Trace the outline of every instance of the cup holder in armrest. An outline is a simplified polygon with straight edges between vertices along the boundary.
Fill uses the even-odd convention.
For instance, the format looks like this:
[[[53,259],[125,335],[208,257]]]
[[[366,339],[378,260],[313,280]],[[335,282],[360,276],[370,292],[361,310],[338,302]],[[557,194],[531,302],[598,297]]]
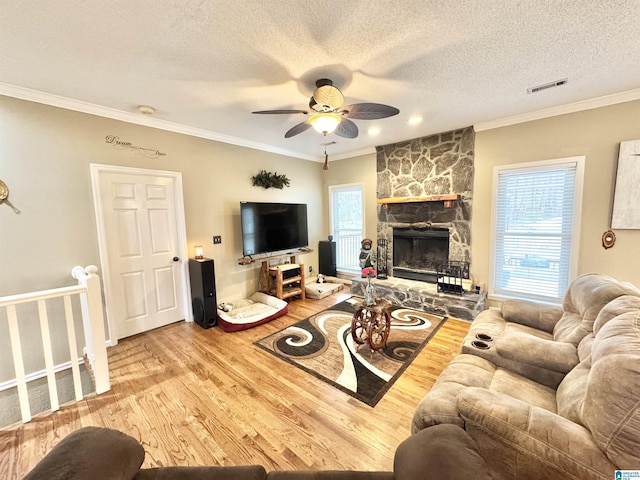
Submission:
[[[490,347],[488,344],[482,341],[476,340],[475,340],[471,342],[471,345],[476,348],[484,350],[489,349]]]
[[[482,342],[489,342],[493,341],[493,337],[487,334],[483,333],[480,333],[475,335],[475,338],[481,341]]]

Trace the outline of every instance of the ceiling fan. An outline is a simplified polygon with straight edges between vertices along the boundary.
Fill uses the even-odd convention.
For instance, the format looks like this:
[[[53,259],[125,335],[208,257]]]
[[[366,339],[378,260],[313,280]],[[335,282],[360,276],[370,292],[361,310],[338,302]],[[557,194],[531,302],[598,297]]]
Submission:
[[[342,107],[344,97],[341,91],[328,79],[318,79],[316,83],[316,88],[309,102],[309,110],[268,110],[251,112],[255,114],[297,114],[310,115],[308,119],[296,125],[285,133],[285,138],[289,138],[303,132],[312,127],[318,132],[326,136],[330,132],[345,138],[355,138],[359,135],[357,125],[350,119],[369,120],[380,119],[390,117],[400,113],[397,108],[382,104],[374,103],[361,103],[353,104]]]

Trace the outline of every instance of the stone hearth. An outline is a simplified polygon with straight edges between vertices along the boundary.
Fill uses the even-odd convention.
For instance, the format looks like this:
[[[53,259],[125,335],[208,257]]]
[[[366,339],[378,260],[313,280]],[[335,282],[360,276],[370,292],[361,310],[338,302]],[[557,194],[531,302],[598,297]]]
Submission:
[[[389,278],[384,280],[372,279],[377,298],[381,298],[395,304],[439,315],[453,317],[465,320],[473,320],[481,311],[485,309],[486,297],[484,293],[479,294],[467,292],[461,295],[438,292],[435,284],[397,278]],[[368,279],[356,277],[352,279],[351,294],[364,298],[364,292]]]

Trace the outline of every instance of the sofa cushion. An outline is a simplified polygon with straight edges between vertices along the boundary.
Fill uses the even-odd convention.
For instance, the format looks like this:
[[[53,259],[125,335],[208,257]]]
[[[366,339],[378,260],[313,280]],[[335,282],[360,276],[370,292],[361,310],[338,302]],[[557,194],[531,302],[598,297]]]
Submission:
[[[509,396],[478,388],[468,388],[458,395],[458,406],[465,423],[465,429],[475,441],[490,470],[498,478],[525,480],[553,479],[590,480],[610,480],[616,467],[598,447],[589,430],[558,415]]]
[[[500,311],[501,316],[506,321],[514,324],[523,325],[535,330],[543,331],[551,334],[557,322],[564,312],[560,307],[542,304],[526,300],[512,299],[514,300],[506,300],[502,305]]]
[[[462,480],[474,479],[487,480],[491,478],[485,462],[478,452],[478,447],[462,428],[457,426],[444,424],[435,426],[416,433],[402,442],[396,450],[394,461],[394,468],[395,480],[415,480],[428,477],[433,479]]]
[[[138,471],[143,462],[145,453],[143,447],[133,438],[121,432],[107,428],[91,427],[85,427],[70,434],[61,441],[25,476],[23,480],[97,480],[131,480]]]
[[[556,324],[553,330],[553,336],[556,341],[572,343],[576,347],[584,337],[593,331],[593,325],[598,315],[604,306],[618,297],[625,295],[640,296],[640,290],[628,283],[619,281],[609,276],[601,274],[584,274],[575,279],[570,285],[564,297],[563,304],[564,315]]]
[[[508,370],[500,368],[483,358],[474,355],[460,354],[453,359],[445,368],[430,391],[419,403],[414,413],[412,427],[412,432],[416,432],[431,426],[441,424],[453,424],[464,428],[464,422],[459,413],[457,403],[457,397],[459,393],[470,387],[478,387],[511,396],[552,412],[556,411],[557,407],[554,390]]]
[[[595,321],[593,330],[595,335],[608,321],[624,313],[640,311],[640,296],[623,295],[613,300],[602,308]]]

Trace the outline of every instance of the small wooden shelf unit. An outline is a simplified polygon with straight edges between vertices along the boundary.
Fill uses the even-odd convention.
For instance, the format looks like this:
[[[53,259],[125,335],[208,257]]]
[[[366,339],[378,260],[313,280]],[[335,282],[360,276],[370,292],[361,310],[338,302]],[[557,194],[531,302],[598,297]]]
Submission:
[[[263,260],[261,268],[261,283],[263,292],[281,299],[285,299],[299,295],[301,299],[305,299],[305,275],[304,264],[299,264],[295,263],[295,256],[291,256],[291,263],[282,264],[274,266],[270,266],[268,260]]]
[[[272,283],[271,294],[280,299],[284,299],[299,295],[301,299],[305,299],[304,264],[284,264],[269,268],[269,274],[272,279]],[[294,274],[288,277],[289,272]]]

